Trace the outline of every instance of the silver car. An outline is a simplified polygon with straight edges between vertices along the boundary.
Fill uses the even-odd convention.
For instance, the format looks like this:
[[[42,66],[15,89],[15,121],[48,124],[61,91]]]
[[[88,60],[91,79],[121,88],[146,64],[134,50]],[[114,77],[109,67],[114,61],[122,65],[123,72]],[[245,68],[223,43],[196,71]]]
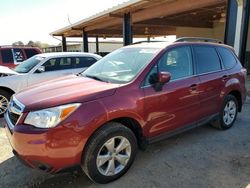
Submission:
[[[0,66],[0,117],[2,117],[7,108],[8,103],[11,96],[15,93],[27,87],[41,82],[46,81],[67,75],[80,73],[86,69],[100,59],[101,59],[101,56],[89,53],[73,52],[60,52],[56,53],[47,53],[36,55],[30,58],[19,65],[13,69],[10,69],[6,67]]]

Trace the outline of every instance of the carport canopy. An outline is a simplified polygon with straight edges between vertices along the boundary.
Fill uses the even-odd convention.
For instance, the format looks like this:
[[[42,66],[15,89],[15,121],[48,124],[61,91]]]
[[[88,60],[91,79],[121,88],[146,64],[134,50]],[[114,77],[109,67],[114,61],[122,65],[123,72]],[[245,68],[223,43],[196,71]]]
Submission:
[[[103,37],[122,37],[124,38],[129,34],[134,37],[139,38],[164,36],[171,35],[176,35],[176,28],[179,27],[212,28],[215,20],[219,20],[225,18],[227,2],[226,0],[132,0],[116,6],[93,16],[58,30],[51,33],[52,36],[75,37],[83,37],[84,33],[89,37],[94,37],[98,36]]]

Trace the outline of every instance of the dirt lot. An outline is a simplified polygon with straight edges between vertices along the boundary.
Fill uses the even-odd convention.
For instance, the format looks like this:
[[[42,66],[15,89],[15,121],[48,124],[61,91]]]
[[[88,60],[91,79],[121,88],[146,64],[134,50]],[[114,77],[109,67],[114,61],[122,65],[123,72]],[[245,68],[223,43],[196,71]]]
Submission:
[[[233,128],[227,131],[219,131],[208,126],[204,126],[164,141],[149,146],[145,152],[139,151],[134,164],[125,176],[118,180],[103,187],[152,187],[188,187],[192,188],[215,187],[225,188],[238,187],[247,187],[250,183],[250,97],[246,103],[243,111],[239,116]],[[104,186],[94,184],[82,173],[77,171],[72,173],[68,173],[55,175],[50,175],[34,170],[28,168],[22,165],[13,155],[9,144],[0,120],[0,187],[4,188],[7,187],[102,187]]]

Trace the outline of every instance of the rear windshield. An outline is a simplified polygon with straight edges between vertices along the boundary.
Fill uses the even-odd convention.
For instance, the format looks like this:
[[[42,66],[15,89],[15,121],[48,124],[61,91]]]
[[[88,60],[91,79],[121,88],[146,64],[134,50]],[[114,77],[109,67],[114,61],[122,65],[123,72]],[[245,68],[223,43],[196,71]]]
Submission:
[[[27,58],[29,58],[39,53],[36,49],[24,49],[24,50],[26,54]]]

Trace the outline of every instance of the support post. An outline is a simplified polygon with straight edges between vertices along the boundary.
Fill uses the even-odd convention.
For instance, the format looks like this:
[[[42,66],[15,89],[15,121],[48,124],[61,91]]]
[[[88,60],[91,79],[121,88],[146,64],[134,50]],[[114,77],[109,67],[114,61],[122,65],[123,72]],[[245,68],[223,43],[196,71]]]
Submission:
[[[147,36],[147,42],[150,42],[150,36]]]
[[[124,46],[131,44],[132,44],[133,35],[132,32],[132,24],[131,15],[130,13],[126,13],[124,14],[123,23],[123,42]]]
[[[224,39],[224,43],[230,45],[230,46],[234,46],[235,40],[236,26],[237,18],[237,14],[238,8],[237,1],[235,0],[228,0],[227,14],[226,21],[225,32]]]
[[[67,52],[67,46],[66,41],[66,37],[62,36],[62,52]]]
[[[88,33],[84,31],[83,31],[82,35],[83,39],[83,52],[89,52],[88,43]]]
[[[97,35],[96,38],[96,54],[99,54],[99,40]]]
[[[241,42],[239,58],[240,58],[242,64],[246,67],[247,65],[245,64],[246,60],[246,52],[247,42],[250,38],[250,36],[248,36],[249,21],[250,13],[250,0],[245,0],[243,6],[243,14],[242,23],[241,28],[242,26]]]

